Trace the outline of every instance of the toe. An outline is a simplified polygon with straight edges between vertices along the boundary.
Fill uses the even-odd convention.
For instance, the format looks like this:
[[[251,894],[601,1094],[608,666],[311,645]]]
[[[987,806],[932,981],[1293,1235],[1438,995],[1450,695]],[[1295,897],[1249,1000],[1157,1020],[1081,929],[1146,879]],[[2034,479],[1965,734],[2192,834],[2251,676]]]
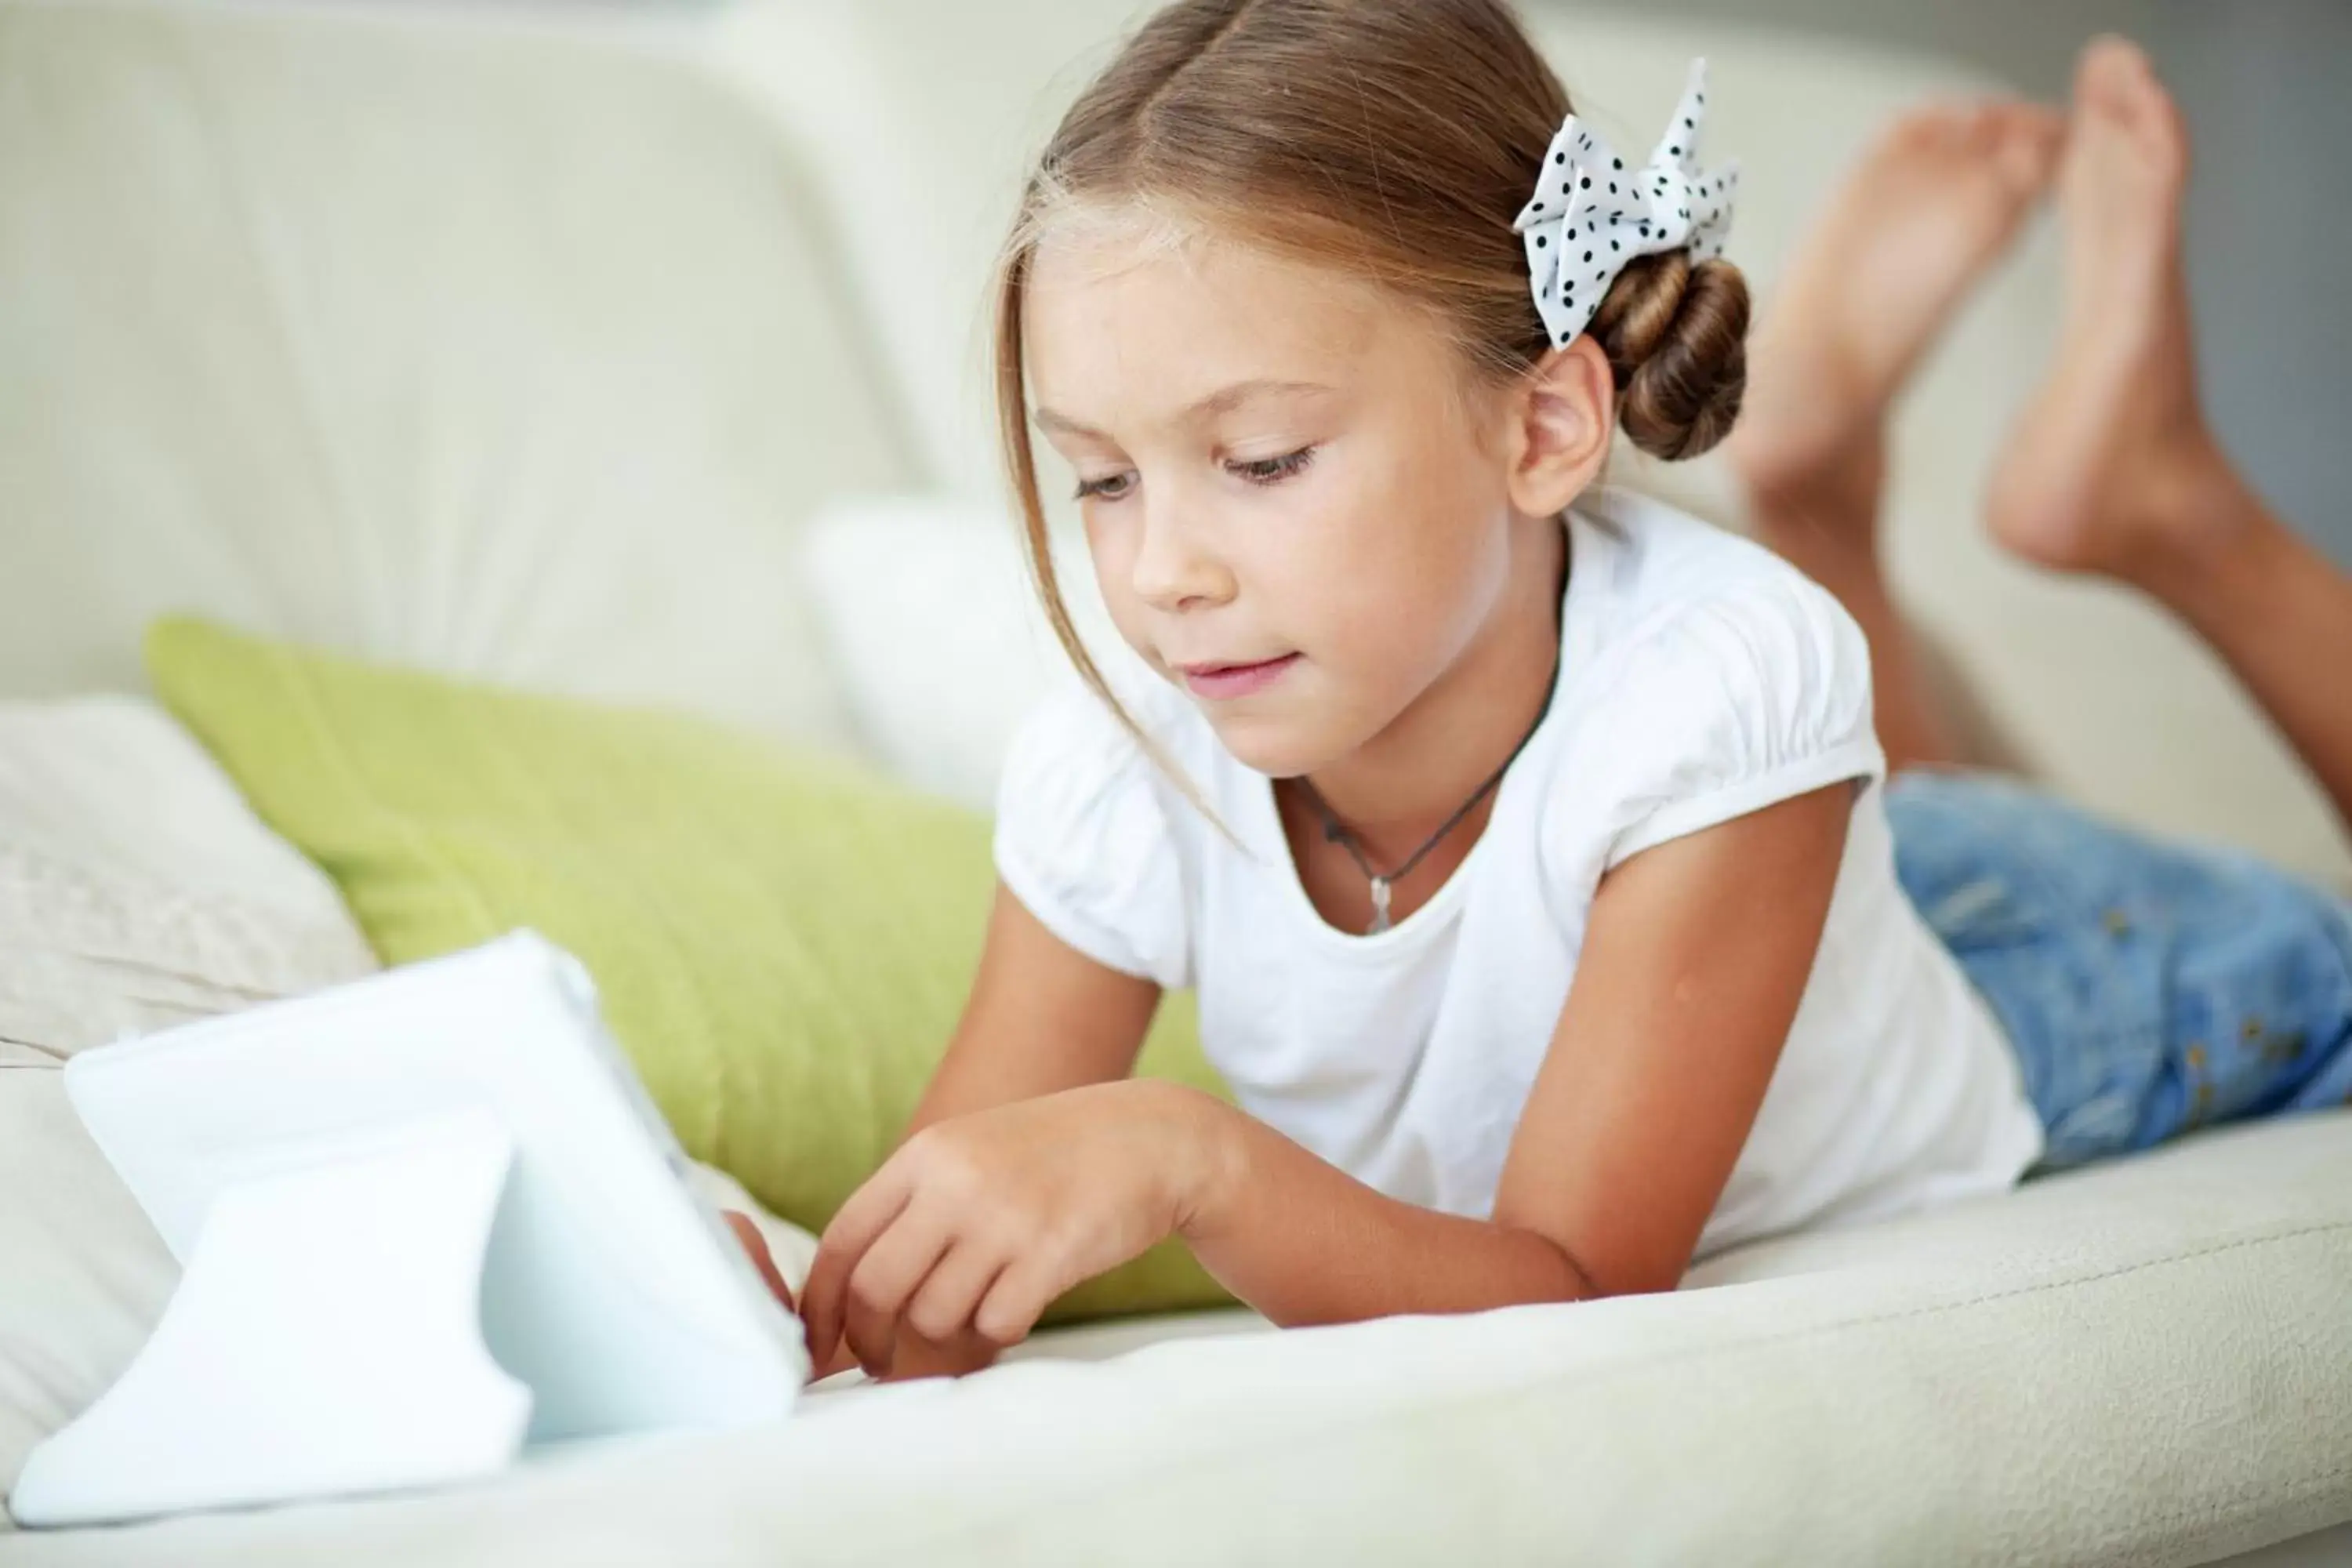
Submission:
[[[1956,106],[1951,112],[1955,136],[1971,145],[1988,145],[1999,137],[2002,118],[2000,102],[1996,100],[1980,100]]]
[[[2101,35],[2085,45],[2077,61],[2074,92],[2078,110],[2094,112],[2127,113],[2153,75],[2144,54],[2136,44],[2116,35]]]
[[[1938,102],[1916,107],[1904,112],[1891,126],[1881,145],[1888,151],[1906,157],[1949,149],[1959,138],[1968,112],[1963,105]]]
[[[2066,124],[2063,115],[2044,106],[2021,101],[2000,105],[1995,123],[1995,141],[1990,151],[2004,183],[2022,195],[2039,191],[2051,181],[2063,145]]]
[[[1870,151],[1884,155],[1904,155],[1925,143],[1930,135],[1929,123],[1927,117],[1916,111],[1906,111],[1885,125],[1874,142],[1868,144]]]
[[[2013,134],[2044,152],[2054,154],[2063,145],[2066,128],[2066,117],[2063,111],[2047,104],[2021,101],[2011,107],[2011,120]]]
[[[2147,153],[2161,163],[2168,174],[2178,175],[2186,165],[2188,140],[2185,122],[2177,104],[2144,55],[2137,57],[2137,72],[2132,86],[2128,113],[2135,134]]]
[[[2077,71],[2075,111],[2088,121],[2125,134],[2147,166],[2175,182],[2186,172],[2188,141],[2185,121],[2144,51],[2128,40],[2106,35],[2085,46]]]

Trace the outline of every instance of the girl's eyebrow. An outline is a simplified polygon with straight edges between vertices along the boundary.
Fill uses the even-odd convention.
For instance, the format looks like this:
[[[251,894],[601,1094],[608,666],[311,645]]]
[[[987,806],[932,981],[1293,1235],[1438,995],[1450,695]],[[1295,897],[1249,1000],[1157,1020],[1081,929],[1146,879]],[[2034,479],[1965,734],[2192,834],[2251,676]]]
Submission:
[[[1176,422],[1189,422],[1228,412],[1254,397],[1274,395],[1329,392],[1335,389],[1324,384],[1303,381],[1258,378],[1235,383],[1195,401],[1177,415]],[[1107,440],[1107,435],[1051,409],[1039,407],[1032,420],[1041,429]]]

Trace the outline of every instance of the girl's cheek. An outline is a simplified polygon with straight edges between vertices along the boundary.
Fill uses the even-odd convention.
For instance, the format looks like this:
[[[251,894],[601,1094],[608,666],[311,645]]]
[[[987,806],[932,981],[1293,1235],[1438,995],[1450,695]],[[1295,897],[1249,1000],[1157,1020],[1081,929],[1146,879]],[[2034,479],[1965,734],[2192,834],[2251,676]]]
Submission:
[[[1128,590],[1132,577],[1131,550],[1125,531],[1089,516],[1085,524],[1089,557],[1098,591],[1125,630],[1124,612],[1131,596]]]
[[[1143,607],[1131,590],[1131,561],[1116,530],[1104,530],[1105,542],[1091,550],[1097,586],[1114,629],[1127,647],[1156,668],[1157,655],[1145,633],[1146,618]]]

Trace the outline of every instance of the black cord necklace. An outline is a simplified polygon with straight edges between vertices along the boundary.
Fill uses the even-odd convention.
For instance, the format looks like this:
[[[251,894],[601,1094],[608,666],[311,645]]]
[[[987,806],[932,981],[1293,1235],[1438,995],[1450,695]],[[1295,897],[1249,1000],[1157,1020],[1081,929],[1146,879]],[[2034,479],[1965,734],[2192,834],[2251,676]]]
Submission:
[[[1339,844],[1369,880],[1374,914],[1368,934],[1376,934],[1391,929],[1391,893],[1393,885],[1408,875],[1496,787],[1547,717],[1560,669],[1560,655],[1556,647],[1554,664],[1539,712],[1504,763],[1416,849],[1391,872],[1376,872],[1354,834],[1343,825],[1304,774],[1293,779],[1320,819],[1325,841]]]

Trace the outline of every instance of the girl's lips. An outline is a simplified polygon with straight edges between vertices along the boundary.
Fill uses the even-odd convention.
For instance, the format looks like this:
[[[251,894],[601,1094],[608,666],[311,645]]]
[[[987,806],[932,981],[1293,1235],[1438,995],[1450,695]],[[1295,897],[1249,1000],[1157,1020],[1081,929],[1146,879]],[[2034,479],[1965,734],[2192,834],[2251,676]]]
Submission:
[[[1257,692],[1277,680],[1301,656],[1295,652],[1273,659],[1249,664],[1212,667],[1189,667],[1180,670],[1186,684],[1196,696],[1212,700],[1230,700]]]

